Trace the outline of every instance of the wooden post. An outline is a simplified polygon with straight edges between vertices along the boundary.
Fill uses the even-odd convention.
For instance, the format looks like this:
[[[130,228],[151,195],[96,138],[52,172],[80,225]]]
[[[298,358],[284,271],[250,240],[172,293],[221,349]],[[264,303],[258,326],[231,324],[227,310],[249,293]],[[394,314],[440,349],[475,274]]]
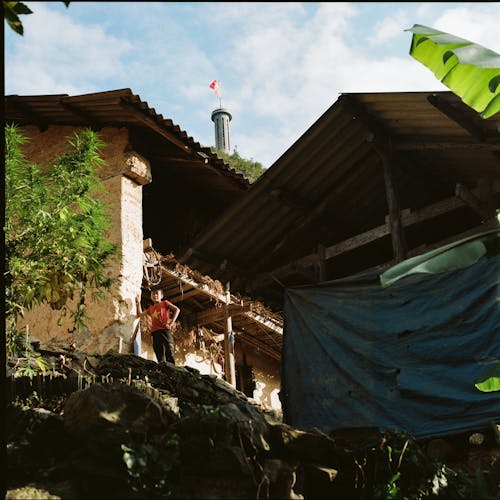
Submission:
[[[230,290],[229,283],[226,284],[226,299],[225,310],[226,324],[224,342],[225,364],[225,375],[226,381],[234,387],[236,387],[235,359],[234,350],[234,334],[232,330],[232,318],[230,314]]]
[[[317,270],[318,282],[322,282],[326,280],[326,258],[325,249],[324,245],[320,243],[317,248],[318,261],[317,266]]]
[[[389,222],[391,233],[393,252],[396,263],[403,261],[406,257],[407,251],[403,228],[401,219],[399,199],[397,188],[394,181],[392,159],[386,153],[378,151],[382,160],[384,172],[384,177],[386,196],[387,201]]]

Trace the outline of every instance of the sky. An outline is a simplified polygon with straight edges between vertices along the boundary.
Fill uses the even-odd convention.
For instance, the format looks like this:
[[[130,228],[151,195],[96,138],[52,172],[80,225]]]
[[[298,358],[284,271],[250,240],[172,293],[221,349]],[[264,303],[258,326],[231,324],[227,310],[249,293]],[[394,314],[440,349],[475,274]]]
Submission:
[[[125,88],[129,88],[159,114],[170,119],[202,146],[214,146],[214,128],[210,113],[219,106],[219,98],[209,86],[215,78],[221,82],[221,105],[231,112],[230,134],[231,150],[269,167],[336,102],[340,94],[362,92],[433,91],[447,90],[428,69],[409,55],[411,32],[404,31],[417,23],[456,35],[500,53],[500,2],[447,3],[359,2],[346,3],[334,2],[71,2],[67,8],[63,2],[25,2],[34,13],[21,16],[25,32],[22,37],[5,25],[4,64],[5,94],[32,95],[62,94],[77,95]]]

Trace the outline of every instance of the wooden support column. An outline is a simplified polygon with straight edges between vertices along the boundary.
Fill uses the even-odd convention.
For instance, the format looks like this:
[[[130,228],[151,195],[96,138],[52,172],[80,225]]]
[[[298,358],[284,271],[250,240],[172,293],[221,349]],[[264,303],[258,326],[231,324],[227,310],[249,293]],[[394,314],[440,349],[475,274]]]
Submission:
[[[403,227],[401,219],[399,197],[396,184],[394,178],[394,170],[392,158],[392,154],[389,156],[386,152],[378,151],[383,163],[384,177],[386,196],[388,208],[388,213],[392,242],[393,252],[396,263],[403,261],[406,258],[407,250]]]
[[[232,319],[229,306],[230,304],[230,290],[229,283],[226,284],[226,298],[225,311],[226,313],[224,345],[225,361],[225,375],[226,381],[234,387],[236,387],[235,358],[234,349],[235,342],[234,339],[234,334],[232,328]]]
[[[326,281],[326,254],[324,245],[320,244],[318,244],[317,251],[318,260],[317,265],[317,272],[318,282],[321,282]]]

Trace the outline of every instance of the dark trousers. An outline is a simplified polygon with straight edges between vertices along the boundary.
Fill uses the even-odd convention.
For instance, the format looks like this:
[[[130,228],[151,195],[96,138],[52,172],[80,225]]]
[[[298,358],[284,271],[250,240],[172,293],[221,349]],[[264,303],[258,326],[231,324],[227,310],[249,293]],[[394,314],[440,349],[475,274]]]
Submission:
[[[159,330],[152,332],[153,347],[158,363],[162,361],[166,361],[175,364],[174,355],[174,348],[173,335],[171,331],[167,329]]]

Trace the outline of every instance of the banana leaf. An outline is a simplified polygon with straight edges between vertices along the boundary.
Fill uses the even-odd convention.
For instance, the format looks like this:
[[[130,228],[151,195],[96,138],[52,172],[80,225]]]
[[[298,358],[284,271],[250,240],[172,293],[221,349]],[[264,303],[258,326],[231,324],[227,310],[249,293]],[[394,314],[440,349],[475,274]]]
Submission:
[[[475,387],[479,390],[483,392],[487,392],[500,391],[500,361],[497,361],[481,374],[475,382]]]
[[[481,117],[485,119],[494,115],[500,111],[500,55],[489,49],[465,39],[421,25],[415,24],[412,28],[405,30],[413,33],[411,42],[410,55],[431,70],[438,79],[453,92],[461,98],[463,102],[479,113]]]
[[[461,269],[469,266],[473,264],[483,257],[490,258],[500,254],[500,228],[495,228],[484,231],[478,235],[469,236],[463,239],[438,248],[421,255],[409,258],[389,268],[378,277],[383,288],[387,288],[397,281],[409,275],[419,273],[436,274]]]

